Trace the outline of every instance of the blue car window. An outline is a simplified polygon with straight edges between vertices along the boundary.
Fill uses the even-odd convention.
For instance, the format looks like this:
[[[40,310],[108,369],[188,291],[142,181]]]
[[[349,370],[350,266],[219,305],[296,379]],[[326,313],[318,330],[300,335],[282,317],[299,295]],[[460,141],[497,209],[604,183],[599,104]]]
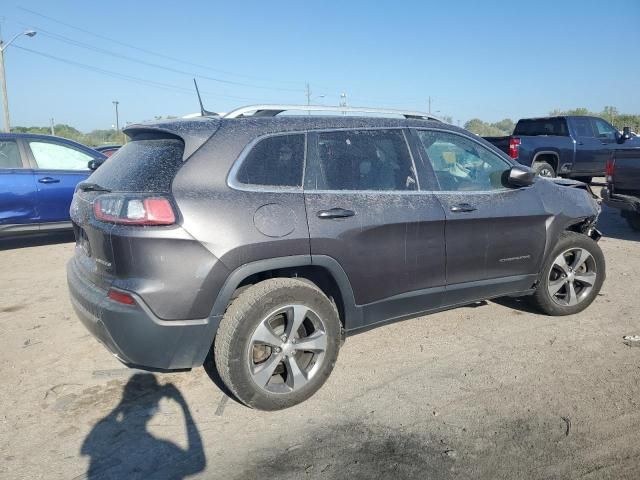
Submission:
[[[17,144],[14,140],[0,140],[0,169],[11,169],[22,168],[22,163]]]
[[[90,155],[70,147],[55,143],[39,140],[30,140],[29,144],[34,157],[39,169],[66,170],[88,170],[88,163],[94,158]]]

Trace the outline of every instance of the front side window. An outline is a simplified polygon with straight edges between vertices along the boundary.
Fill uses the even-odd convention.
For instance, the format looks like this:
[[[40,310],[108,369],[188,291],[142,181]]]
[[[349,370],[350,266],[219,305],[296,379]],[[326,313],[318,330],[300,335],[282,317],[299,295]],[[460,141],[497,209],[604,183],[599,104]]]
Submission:
[[[597,137],[611,140],[615,140],[616,136],[616,130],[609,124],[605,121],[601,119],[593,119],[594,127],[595,132]]]
[[[88,162],[94,159],[91,155],[70,147],[56,143],[39,140],[28,141],[37,165],[40,169],[63,170],[88,170]]]
[[[591,123],[589,118],[585,117],[579,117],[573,119],[573,123],[576,134],[576,136],[581,137],[595,137],[592,127]]]
[[[416,176],[411,157],[402,130],[355,130],[347,131],[324,132],[318,134],[318,163],[315,174],[314,185],[309,185],[313,188],[331,190],[357,190],[398,191],[417,190]]]
[[[505,172],[512,168],[510,164],[488,149],[469,139],[458,135],[437,131],[419,131],[417,133],[431,163],[441,189],[445,191],[485,191],[496,190],[504,188],[503,179]]]
[[[291,134],[268,137],[258,142],[251,150],[242,163],[235,177],[238,182],[246,185],[269,186],[298,187],[302,185],[305,151],[305,139],[304,134]]]
[[[14,140],[0,140],[0,169],[13,169],[22,168],[22,163],[20,155],[17,144]]]

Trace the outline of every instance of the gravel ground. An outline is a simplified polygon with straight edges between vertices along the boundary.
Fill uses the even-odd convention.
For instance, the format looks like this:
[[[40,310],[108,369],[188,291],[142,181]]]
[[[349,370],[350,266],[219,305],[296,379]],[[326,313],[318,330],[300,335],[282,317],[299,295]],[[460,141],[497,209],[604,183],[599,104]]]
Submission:
[[[475,479],[554,478],[616,479],[640,477],[640,349],[623,345],[622,335],[640,334],[639,234],[631,231],[615,211],[605,209],[600,225],[606,236],[600,241],[608,263],[608,278],[596,303],[579,315],[557,318],[538,315],[516,300],[488,302],[390,325],[348,339],[340,353],[338,364],[327,384],[310,400],[289,410],[269,413],[251,410],[224,396],[202,368],[187,373],[153,374],[125,369],[76,320],[67,297],[64,267],[74,248],[68,235],[51,240],[35,239],[0,243],[0,369],[4,386],[0,392],[0,479],[153,478],[283,478],[360,479],[383,478]]]

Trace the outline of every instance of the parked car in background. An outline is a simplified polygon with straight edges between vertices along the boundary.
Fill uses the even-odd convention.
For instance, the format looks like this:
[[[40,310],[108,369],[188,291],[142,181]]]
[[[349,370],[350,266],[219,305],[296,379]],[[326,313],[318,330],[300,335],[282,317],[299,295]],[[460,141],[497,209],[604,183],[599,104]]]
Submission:
[[[627,141],[637,142],[640,147],[640,139],[630,137],[625,139],[613,126],[602,118],[587,116],[559,116],[553,117],[522,119],[518,121],[512,135],[501,137],[483,137],[488,141],[522,164],[530,166],[541,176],[550,177],[560,176],[578,179],[589,183],[594,176],[603,176],[605,172],[605,165],[614,150]]]
[[[59,137],[31,134],[8,134],[0,134],[0,236],[13,235],[71,228],[69,208],[76,185],[91,174],[89,162],[103,162],[107,157],[103,154],[78,143]]]
[[[110,157],[121,148],[121,145],[103,145],[99,146],[93,147],[93,149],[102,153],[107,157]]]
[[[200,367],[211,350],[221,378],[239,400],[255,408],[273,410],[288,407],[309,398],[328,378],[336,361],[343,336],[394,321],[494,297],[527,295],[539,310],[550,315],[576,314],[593,302],[605,278],[605,264],[595,224],[601,209],[588,185],[565,179],[543,180],[474,134],[419,113],[365,109],[365,113],[402,115],[406,118],[297,115],[277,117],[283,111],[333,110],[329,107],[266,105],[240,108],[225,115],[131,125],[124,130],[131,140],[76,190],[71,211],[78,246],[66,269],[72,304],[83,324],[124,364],[151,369],[170,370]],[[332,107],[335,111],[362,112],[356,108]]]
[[[640,146],[632,148],[617,149],[607,163],[606,168],[606,186],[601,193],[604,203],[609,206],[620,210],[622,215],[633,230],[640,231]],[[631,135],[631,132],[625,131],[624,136]]]

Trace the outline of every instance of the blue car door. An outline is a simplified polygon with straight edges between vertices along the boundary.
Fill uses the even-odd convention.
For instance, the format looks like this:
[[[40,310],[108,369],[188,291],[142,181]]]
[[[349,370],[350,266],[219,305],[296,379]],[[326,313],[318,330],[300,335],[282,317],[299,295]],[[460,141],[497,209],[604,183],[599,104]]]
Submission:
[[[56,222],[70,222],[69,211],[70,205],[76,185],[87,178],[91,172],[88,167],[88,163],[98,157],[80,147],[54,138],[42,138],[38,137],[27,139],[33,165],[35,169],[35,179],[38,191],[37,200],[37,205],[42,224]]]
[[[8,234],[29,229],[37,230],[39,221],[37,207],[37,190],[33,172],[30,168],[25,156],[21,154],[21,145],[17,139],[2,135],[0,139],[0,234]]]

